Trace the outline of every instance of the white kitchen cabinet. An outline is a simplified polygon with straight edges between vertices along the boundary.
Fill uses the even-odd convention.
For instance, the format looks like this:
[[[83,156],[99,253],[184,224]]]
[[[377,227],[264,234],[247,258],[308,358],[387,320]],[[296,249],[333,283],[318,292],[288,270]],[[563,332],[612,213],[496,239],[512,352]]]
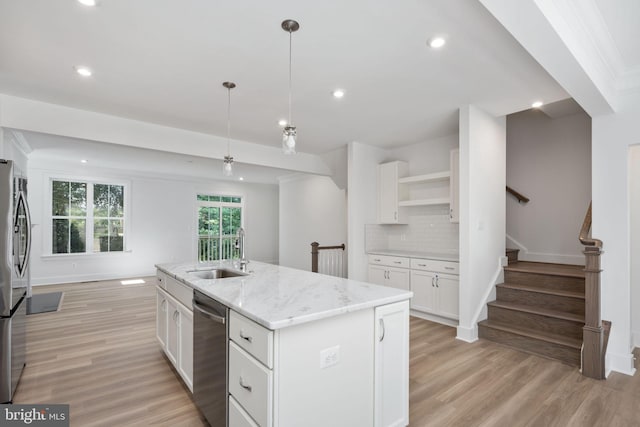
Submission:
[[[156,337],[167,357],[176,369],[191,392],[193,387],[193,312],[190,307],[184,304],[189,298],[189,287],[162,273],[157,276],[163,280],[159,280],[156,289]]]
[[[450,151],[450,173],[451,171],[450,180],[450,222],[455,223],[459,223],[459,149],[455,149]]]
[[[380,255],[369,255],[368,281],[375,284],[392,287],[400,289],[409,290],[410,286],[410,281],[409,258]]]
[[[193,391],[193,312],[180,304],[178,304],[179,318],[179,328],[178,363],[177,367],[180,374],[184,380],[189,390]]]
[[[402,177],[406,176],[408,172],[408,163],[400,161],[378,164],[377,190],[378,188],[377,201],[377,222],[380,224],[407,224],[406,210],[399,207],[399,201],[405,197],[406,188],[400,186],[398,180]]]
[[[380,312],[377,308],[360,310],[321,320],[274,330],[267,329],[234,311],[230,311],[229,372],[229,426],[262,426],[349,427],[357,425],[368,426],[399,426],[408,424],[406,410],[404,416],[405,424],[376,421],[377,416],[396,416],[399,408],[408,408],[408,300],[401,303],[386,305]],[[376,330],[380,324],[384,326],[386,336],[380,342]],[[379,410],[378,403],[382,403],[383,412]],[[384,365],[379,369],[377,365],[378,361]]]
[[[158,287],[156,289],[156,300],[157,304],[156,311],[156,337],[162,348],[166,348],[167,336],[168,323],[167,310],[168,310],[167,303],[167,298],[166,293]]]
[[[414,295],[411,301],[411,307],[412,309],[448,318],[455,319],[459,319],[459,280],[458,276],[428,271],[416,270],[411,270],[411,289]]]
[[[179,321],[180,313],[178,310],[178,303],[173,297],[167,296],[168,322],[167,341],[166,345],[165,352],[170,361],[176,366],[178,361],[179,341]]]
[[[409,307],[408,300],[396,303],[375,307],[375,358],[374,391],[375,408],[374,427],[401,427],[409,424],[409,407],[408,403],[409,383]]]

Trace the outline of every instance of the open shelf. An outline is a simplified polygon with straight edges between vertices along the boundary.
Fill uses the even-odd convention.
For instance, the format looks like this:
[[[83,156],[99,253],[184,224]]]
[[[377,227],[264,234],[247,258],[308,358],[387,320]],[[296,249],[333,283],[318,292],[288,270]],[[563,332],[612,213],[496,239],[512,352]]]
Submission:
[[[404,206],[426,206],[431,205],[450,204],[450,198],[447,197],[443,198],[432,198],[428,199],[410,200],[399,201],[399,206],[403,207]]]
[[[451,175],[450,171],[441,172],[421,175],[412,176],[400,178],[398,179],[398,183],[401,184],[422,183],[449,180]]]

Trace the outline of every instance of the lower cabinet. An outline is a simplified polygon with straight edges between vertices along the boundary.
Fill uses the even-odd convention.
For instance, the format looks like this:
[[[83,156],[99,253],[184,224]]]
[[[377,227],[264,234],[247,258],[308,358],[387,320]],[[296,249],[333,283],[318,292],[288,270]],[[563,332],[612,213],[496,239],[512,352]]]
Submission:
[[[229,427],[268,427],[272,426],[339,427],[366,426],[387,427],[408,425],[409,301],[348,313],[330,318],[275,330],[269,330],[232,310],[229,319]]]
[[[409,380],[408,376],[409,366],[409,304],[407,300],[402,302],[376,307],[375,312],[375,364],[374,385],[375,412],[374,427],[401,427],[409,424]]]
[[[405,290],[409,290],[410,286],[410,270],[406,269],[390,267],[386,267],[378,265],[369,265],[369,281],[373,283]]]
[[[411,270],[411,289],[414,295],[411,301],[411,307],[412,309],[437,315],[453,319],[459,319],[459,280],[458,276],[427,271]]]
[[[193,311],[180,301],[159,286],[156,286],[157,299],[156,328],[156,337],[167,357],[177,370],[191,392],[193,388]],[[176,282],[175,286],[185,286]],[[170,278],[164,280],[175,280]]]

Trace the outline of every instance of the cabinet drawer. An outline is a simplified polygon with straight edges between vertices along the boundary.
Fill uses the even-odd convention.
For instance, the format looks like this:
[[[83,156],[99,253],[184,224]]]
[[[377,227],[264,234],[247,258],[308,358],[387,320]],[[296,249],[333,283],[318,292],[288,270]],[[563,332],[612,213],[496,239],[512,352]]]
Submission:
[[[382,265],[394,267],[409,268],[410,264],[410,258],[392,256],[384,255],[379,255],[369,254],[369,264]]]
[[[272,425],[272,398],[273,372],[265,367],[233,342],[229,342],[229,392],[254,420],[261,426],[266,427]]]
[[[459,274],[459,263],[457,262],[434,260],[426,259],[422,259],[412,258],[410,265],[411,269],[428,271],[444,273],[451,274]]]
[[[167,282],[168,275],[165,273],[159,270],[157,270],[156,280],[159,287],[166,290]]]
[[[166,282],[167,286],[166,288],[167,292],[173,296],[177,300],[182,304],[190,309],[192,309],[193,292],[192,288],[172,278],[167,278]]]
[[[231,395],[229,398],[229,427],[259,427],[251,418],[249,415]]]
[[[231,310],[229,324],[229,335],[230,339],[269,368],[273,369],[273,331],[267,329],[253,321]]]

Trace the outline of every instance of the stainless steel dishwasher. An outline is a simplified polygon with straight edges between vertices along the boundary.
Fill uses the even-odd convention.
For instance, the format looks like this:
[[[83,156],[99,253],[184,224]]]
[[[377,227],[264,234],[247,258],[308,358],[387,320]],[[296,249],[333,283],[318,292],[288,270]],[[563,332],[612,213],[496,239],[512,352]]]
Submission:
[[[228,329],[228,308],[202,293],[194,289],[193,307],[194,311],[194,366],[193,393],[195,402],[212,427],[225,427],[228,423]]]

